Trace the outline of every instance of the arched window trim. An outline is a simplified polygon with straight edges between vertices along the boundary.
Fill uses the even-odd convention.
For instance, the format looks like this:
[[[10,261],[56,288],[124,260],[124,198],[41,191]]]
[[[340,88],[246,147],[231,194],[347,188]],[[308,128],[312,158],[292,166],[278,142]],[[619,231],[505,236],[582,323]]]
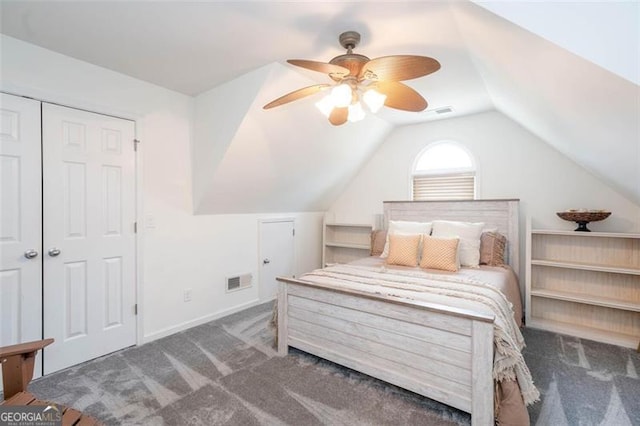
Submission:
[[[412,164],[410,176],[409,195],[410,199],[414,199],[414,184],[415,178],[424,178],[433,177],[433,178],[461,176],[469,175],[474,177],[473,192],[473,199],[477,199],[480,197],[479,190],[479,167],[474,155],[466,146],[459,142],[451,140],[441,140],[439,141],[430,143],[419,151],[415,156]],[[428,151],[439,145],[452,145],[462,150],[468,157],[471,163],[471,167],[437,169],[425,171],[420,171],[416,170],[418,164],[423,155]],[[444,200],[450,198],[441,198]]]
[[[466,168],[453,168],[432,170],[428,171],[414,172],[413,171],[412,176],[443,176],[455,174],[472,173],[476,172],[476,169],[472,167]]]
[[[414,158],[413,164],[411,169],[412,175],[435,174],[446,174],[468,172],[477,170],[477,164],[474,156],[466,146],[456,141],[450,140],[440,140],[442,141],[433,142],[424,147]],[[468,168],[455,168],[457,169],[449,168],[423,172],[417,171],[416,168],[421,158],[427,151],[432,149],[440,145],[451,145],[459,148],[466,153],[471,162],[472,166]]]

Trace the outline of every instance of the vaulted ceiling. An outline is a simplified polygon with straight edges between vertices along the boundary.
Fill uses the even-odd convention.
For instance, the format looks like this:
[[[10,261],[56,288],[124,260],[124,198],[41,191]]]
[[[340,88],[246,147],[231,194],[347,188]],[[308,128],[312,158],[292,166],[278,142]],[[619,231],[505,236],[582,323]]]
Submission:
[[[1,33],[195,97],[195,140],[192,148],[195,210],[199,213],[219,213],[322,210],[328,208],[342,188],[395,126],[497,109],[592,172],[635,203],[640,204],[640,57],[637,40],[640,30],[639,3],[602,4],[582,17],[578,3],[570,10],[563,8],[564,32],[556,24],[538,25],[555,14],[540,14],[553,8],[553,4],[542,5],[524,15],[511,12],[521,10],[486,3],[487,9],[470,2],[201,2],[1,1]],[[373,58],[393,54],[416,54],[438,58],[443,68],[435,74],[408,82],[430,102],[427,112],[411,113],[388,110],[358,123],[333,128],[313,108],[314,97],[264,112],[260,107],[274,98],[305,85],[328,81],[325,76],[286,65],[285,59],[295,58],[325,61],[344,52],[336,40],[339,33],[346,30],[358,30],[364,39],[355,51]],[[612,48],[590,49],[584,39],[607,40],[613,26],[623,32],[613,34],[619,55],[606,55]],[[578,24],[597,17],[601,20],[595,32]],[[432,110],[447,106],[454,112],[438,117]],[[579,41],[562,35],[586,33]],[[588,32],[604,34],[599,39]],[[625,16],[624,25],[616,18]],[[627,61],[614,60],[623,55]]]

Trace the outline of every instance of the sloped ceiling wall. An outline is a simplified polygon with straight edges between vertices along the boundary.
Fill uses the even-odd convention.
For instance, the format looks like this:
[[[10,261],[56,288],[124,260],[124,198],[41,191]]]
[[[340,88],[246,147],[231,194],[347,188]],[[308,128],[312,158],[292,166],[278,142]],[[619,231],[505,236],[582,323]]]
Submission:
[[[437,7],[438,20],[449,38],[425,41],[430,54],[442,61],[443,69],[428,78],[409,82],[412,86],[428,96],[433,105],[444,106],[450,98],[461,114],[497,109],[591,172],[633,202],[640,205],[640,89],[638,85],[470,2],[452,2],[449,8]],[[194,210],[198,214],[305,211],[326,211],[346,185],[394,128],[428,118],[388,110],[361,122],[335,128],[320,118],[313,104],[317,100],[313,97],[265,112],[260,107],[281,94],[319,82],[318,75],[277,63],[272,63],[196,97],[196,129],[193,153],[194,175]],[[419,14],[405,23],[408,27],[419,26],[425,17]],[[544,164],[540,164],[540,173],[544,173]]]
[[[313,108],[314,97],[267,111],[260,109],[267,102],[294,89],[326,80],[326,76],[284,65],[286,57],[324,61],[343,52],[335,37],[347,28],[362,32],[363,41],[356,51],[374,57],[396,54],[415,54],[435,57],[443,64],[440,72],[406,83],[424,95],[432,109],[452,105],[454,112],[439,119],[497,109],[587,169],[634,202],[640,205],[640,96],[638,84],[606,69],[618,69],[590,56],[592,46],[610,58],[627,58],[632,73],[640,67],[638,13],[629,13],[623,25],[619,22],[619,7],[640,12],[640,3],[619,5],[603,1],[557,5],[553,2],[476,2],[524,24],[528,31],[469,1],[327,2],[88,2],[0,1],[1,32],[49,49],[194,96],[194,131],[192,157],[194,210],[200,214],[324,210],[393,128],[437,118],[431,113],[382,112],[359,123],[334,128]],[[598,43],[587,42],[592,38],[569,35],[593,32]],[[114,33],[113,21],[122,23]]]
[[[535,34],[636,84],[640,84],[640,2],[636,1],[530,1],[526,2],[471,0],[476,4]]]
[[[314,105],[315,97],[267,111],[262,109],[262,105],[288,91],[315,83],[288,67],[275,63],[245,75],[196,98],[197,114],[195,140],[193,146],[194,182],[196,193],[194,209],[197,214],[250,213],[308,211],[325,211],[364,162],[372,155],[391,130],[392,125],[375,116],[370,116],[359,122],[337,127],[318,117],[319,113]]]
[[[434,119],[426,114],[401,112],[387,109],[360,122],[337,127],[331,126],[319,113],[313,104],[320,98],[315,96],[267,111],[261,110],[264,104],[295,89],[327,81],[327,76],[287,65],[283,59],[243,75],[196,97],[195,137],[193,142],[194,212],[200,214],[304,211],[323,211],[328,209],[347,184],[379,147],[395,126]],[[455,114],[466,114],[493,109],[490,97],[466,50],[454,16],[448,3],[397,4],[375,3],[364,9],[348,5],[332,8],[332,15],[314,17],[312,26],[316,26],[328,18],[327,25],[341,29],[331,31],[336,34],[345,29],[355,29],[363,33],[363,41],[356,51],[374,57],[397,53],[435,56],[442,64],[443,69],[427,77],[406,82],[428,98],[430,109],[452,105]],[[325,43],[310,44],[302,58],[324,61],[345,51],[334,41],[327,52]],[[400,21],[409,37],[395,36]],[[291,30],[291,38],[308,37],[299,34],[295,25]]]
[[[196,97],[195,102],[194,137],[192,144],[192,166],[194,205],[197,211],[224,156],[231,145],[239,128],[242,124],[256,97],[269,75],[269,67],[263,67],[215,88]]]
[[[481,75],[496,108],[590,171],[634,202],[640,205],[640,86],[574,54],[475,5],[468,3],[454,4],[457,19],[476,67]],[[545,165],[540,165],[543,174]]]
[[[326,76],[291,66],[283,62],[275,62],[236,78],[196,97],[195,137],[193,142],[194,210],[196,214],[308,211],[323,211],[328,209],[350,180],[374,153],[395,126],[424,121],[435,118],[424,113],[409,113],[386,109],[357,123],[351,123],[338,127],[331,126],[319,113],[314,104],[320,97],[315,95],[265,112],[261,106],[285,93],[313,84],[329,82]],[[340,25],[332,15],[316,16],[317,21],[326,20],[336,35],[345,28],[355,28],[363,33],[363,43],[355,51],[375,57],[398,53],[434,56],[442,63],[442,70],[427,77],[406,82],[427,97],[431,109],[451,105],[455,111],[452,115],[473,113],[494,108],[489,95],[467,52],[449,5],[439,2],[414,4],[372,4],[366,10],[342,5],[335,10],[344,9],[339,20],[352,21],[346,26]],[[344,52],[334,40],[326,52],[327,43],[311,44],[302,58],[324,61]],[[410,37],[395,35],[400,21]],[[296,29],[291,28],[291,38],[297,38]]]

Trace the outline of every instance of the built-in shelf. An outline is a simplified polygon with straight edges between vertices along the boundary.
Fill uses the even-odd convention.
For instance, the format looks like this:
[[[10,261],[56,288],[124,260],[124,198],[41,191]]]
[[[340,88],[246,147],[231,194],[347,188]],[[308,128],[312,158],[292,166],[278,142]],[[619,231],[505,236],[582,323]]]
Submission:
[[[543,329],[558,333],[606,343],[636,349],[638,346],[639,337],[635,335],[620,333],[578,325],[540,319],[535,319],[526,325],[535,328]]]
[[[640,234],[531,229],[530,220],[527,225],[526,306],[526,325],[575,336],[638,349],[640,340]]]
[[[368,244],[343,243],[330,242],[324,244],[329,247],[335,247],[350,248],[368,250],[370,249],[370,245]]]
[[[346,263],[369,255],[370,251],[370,244],[372,225],[359,223],[329,222],[325,221],[323,228],[323,265],[326,266],[342,263]]]
[[[581,232],[561,230],[535,229],[531,229],[531,234],[538,235],[562,235],[574,237],[580,237],[595,238],[599,237],[604,238],[617,238],[640,239],[640,234],[636,233],[619,233],[597,232]]]
[[[616,266],[612,266],[574,262],[556,261],[540,260],[532,259],[531,262],[532,265],[546,266],[553,267],[571,269],[575,269],[604,272],[625,274],[640,275],[640,269],[636,268],[628,268]]]
[[[368,224],[356,223],[333,222],[332,222],[329,222],[325,223],[325,226],[334,227],[345,227],[349,228],[351,227],[372,229],[372,225]]]
[[[554,290],[532,289],[531,296],[568,301],[599,306],[636,312],[640,312],[640,303],[629,302],[601,296],[595,296],[578,294]]]

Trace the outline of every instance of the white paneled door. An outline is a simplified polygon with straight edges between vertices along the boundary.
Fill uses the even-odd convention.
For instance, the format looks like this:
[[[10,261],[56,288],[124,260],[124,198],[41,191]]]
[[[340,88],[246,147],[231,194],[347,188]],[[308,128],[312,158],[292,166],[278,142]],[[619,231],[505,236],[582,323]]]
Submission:
[[[0,346],[10,345],[40,339],[42,334],[42,314],[41,281],[42,277],[41,222],[41,157],[40,102],[34,100],[0,93]],[[40,369],[36,368],[36,376],[40,374]]]
[[[135,344],[135,181],[134,122],[50,104],[43,104],[42,123],[42,140],[44,204],[43,233],[44,303],[44,337],[54,337],[55,343],[44,350],[44,373],[47,374],[114,351]]]
[[[294,270],[295,247],[294,242],[295,231],[294,230],[294,221],[291,219],[277,219],[273,220],[264,220],[260,222],[260,261],[259,296],[261,301],[273,300],[277,294],[278,284],[276,280],[277,276],[288,277],[292,277]]]

